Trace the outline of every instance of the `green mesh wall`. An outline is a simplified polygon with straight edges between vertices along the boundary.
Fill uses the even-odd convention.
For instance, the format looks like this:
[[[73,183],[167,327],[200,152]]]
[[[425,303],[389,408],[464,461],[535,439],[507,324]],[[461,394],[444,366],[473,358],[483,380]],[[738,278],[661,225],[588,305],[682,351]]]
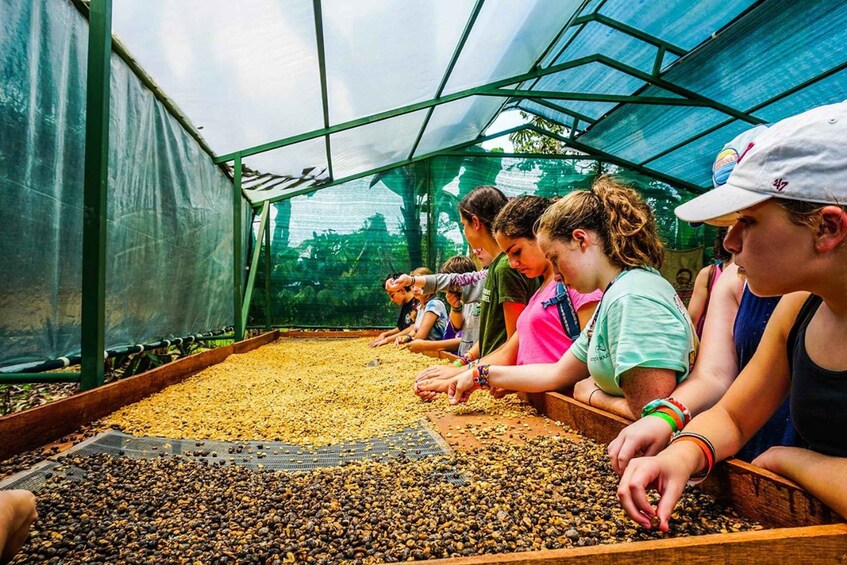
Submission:
[[[467,251],[460,227],[457,203],[476,186],[492,183],[511,197],[523,194],[562,195],[572,190],[589,187],[599,172],[614,172],[639,191],[656,211],[661,235],[670,249],[687,249],[704,245],[704,227],[694,229],[674,217],[673,209],[694,195],[643,176],[586,158],[529,158],[499,157],[491,153],[438,157],[369,177],[272,204],[270,224],[271,235],[270,308],[266,308],[264,282],[268,272],[260,260],[249,325],[265,325],[269,309],[271,325],[288,326],[354,327],[393,326],[397,308],[388,301],[382,287],[384,275],[425,265],[434,270],[448,257]]]

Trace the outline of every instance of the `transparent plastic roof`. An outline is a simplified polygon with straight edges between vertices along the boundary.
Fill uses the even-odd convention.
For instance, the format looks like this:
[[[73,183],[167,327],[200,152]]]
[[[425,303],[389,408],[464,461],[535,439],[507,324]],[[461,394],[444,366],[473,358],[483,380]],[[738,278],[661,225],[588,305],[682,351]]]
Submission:
[[[208,141],[220,163],[231,163],[238,154],[254,176],[243,187],[253,203],[284,198],[480,142],[499,112],[516,107],[575,129],[570,145],[579,150],[694,192],[709,186],[708,170],[714,153],[740,130],[847,97],[847,3],[837,0],[793,3],[789,0],[667,0],[425,0],[243,0],[237,7],[225,0],[169,0],[151,9],[148,0],[114,0],[113,31]]]
[[[113,0],[113,33],[127,45],[129,51],[201,131],[203,136],[217,153],[226,153],[268,141],[269,137],[281,137],[319,128],[323,126],[320,80],[317,70],[317,45],[311,0],[250,0],[239,2],[236,10],[231,0],[174,0],[158,3],[152,10],[150,0]]]

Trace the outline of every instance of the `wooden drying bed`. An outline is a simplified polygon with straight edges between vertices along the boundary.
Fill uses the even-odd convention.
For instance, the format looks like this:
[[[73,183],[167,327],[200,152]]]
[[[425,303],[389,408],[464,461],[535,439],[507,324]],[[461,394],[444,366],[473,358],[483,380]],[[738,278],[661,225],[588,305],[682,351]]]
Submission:
[[[0,417],[0,460],[25,451],[46,445],[76,431],[81,427],[109,414],[124,406],[134,403],[171,385],[178,383],[210,366],[220,363],[234,353],[244,353],[276,340],[279,336],[276,330],[254,338],[185,357],[143,373],[37,407],[24,411]]]
[[[441,560],[436,563],[471,565],[498,563],[539,565],[556,563],[600,565],[675,563],[847,563],[847,524],[820,502],[794,483],[762,469],[737,460],[730,460],[719,464],[701,488],[744,516],[772,529],[587,547]],[[625,419],[583,404],[558,392],[523,395],[539,412],[565,424],[598,442],[609,443],[628,423]]]
[[[847,563],[847,524],[820,502],[794,483],[769,472],[740,461],[730,460],[718,465],[710,478],[700,487],[746,517],[773,529],[577,548],[440,560],[439,563],[476,565],[485,563],[542,564],[562,563],[600,565],[675,563]],[[50,443],[82,426],[165,388],[225,359],[232,353],[242,353],[279,339],[375,337],[377,331],[296,331],[282,332],[274,331],[252,339],[190,356],[147,372],[29,410],[0,418],[0,459]],[[609,443],[628,422],[621,418],[585,405],[559,393],[524,395],[539,412],[565,424],[598,442]]]

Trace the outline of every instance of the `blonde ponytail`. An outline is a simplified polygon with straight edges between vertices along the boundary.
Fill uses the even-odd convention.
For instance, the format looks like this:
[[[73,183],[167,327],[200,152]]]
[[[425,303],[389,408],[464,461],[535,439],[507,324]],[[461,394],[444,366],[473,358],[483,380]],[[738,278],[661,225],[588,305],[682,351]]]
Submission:
[[[646,266],[660,268],[663,261],[664,247],[659,237],[655,217],[652,210],[635,191],[607,174],[596,180],[590,191],[576,191],[569,194],[548,208],[539,221],[537,232],[543,231],[553,238],[569,242],[575,229],[594,231],[603,241],[604,253],[613,264],[625,269]]]

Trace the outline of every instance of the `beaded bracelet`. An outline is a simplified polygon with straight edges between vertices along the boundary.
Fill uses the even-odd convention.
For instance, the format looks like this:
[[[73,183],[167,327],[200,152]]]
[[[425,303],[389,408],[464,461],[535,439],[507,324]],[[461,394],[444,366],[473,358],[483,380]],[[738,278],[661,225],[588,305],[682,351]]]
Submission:
[[[483,389],[490,389],[489,378],[489,373],[490,365],[477,365],[473,372],[473,380],[477,387]]]
[[[691,475],[687,483],[689,485],[695,485],[704,481],[714,467],[716,460],[716,452],[712,443],[703,435],[691,432],[679,432],[673,436],[670,442],[672,444],[677,441],[689,441],[695,443],[701,450],[707,462],[705,470]]]
[[[683,403],[671,397],[669,397],[663,400],[678,408],[682,413],[684,425],[687,425],[690,421],[692,417],[691,413]]]

